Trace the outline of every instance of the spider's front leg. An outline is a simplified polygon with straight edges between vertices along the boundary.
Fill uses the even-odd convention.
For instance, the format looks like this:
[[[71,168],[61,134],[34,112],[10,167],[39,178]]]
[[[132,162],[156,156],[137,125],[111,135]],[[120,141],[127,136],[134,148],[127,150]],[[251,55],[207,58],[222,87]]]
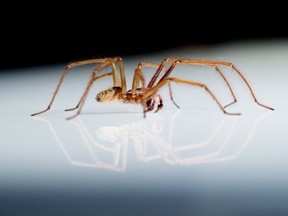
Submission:
[[[207,91],[211,97],[212,97],[224,114],[233,115],[240,115],[240,113],[235,113],[227,112],[223,106],[217,98],[208,87],[204,84],[187,80],[186,80],[175,78],[174,78],[169,77],[161,81],[156,85],[152,88],[148,90],[143,94],[143,98],[146,98],[153,94],[153,93],[158,91],[159,88],[172,81],[173,82],[186,84],[200,87],[205,89],[206,93]],[[142,106],[143,104],[144,110],[144,119],[146,116],[145,111],[147,107],[146,108],[146,103],[143,102],[145,100],[142,100]]]
[[[163,60],[147,87],[149,88],[153,87],[153,86],[155,82],[165,65],[169,62],[171,63],[170,67],[166,70],[164,74],[160,79],[157,84],[158,84],[168,78],[171,72],[173,71],[177,64],[198,65],[206,66],[214,68],[216,71],[222,78],[226,84],[234,100],[225,106],[222,106],[225,108],[237,102],[237,100],[233,90],[230,84],[224,74],[220,69],[219,66],[223,66],[232,68],[241,78],[244,82],[248,88],[255,102],[259,105],[265,108],[272,110],[274,110],[274,109],[268,106],[261,103],[257,100],[255,95],[250,85],[247,80],[244,76],[231,62],[216,61],[200,60],[194,59],[180,59],[168,58]],[[173,100],[172,100],[175,105],[177,106]],[[171,92],[170,95],[172,97]]]

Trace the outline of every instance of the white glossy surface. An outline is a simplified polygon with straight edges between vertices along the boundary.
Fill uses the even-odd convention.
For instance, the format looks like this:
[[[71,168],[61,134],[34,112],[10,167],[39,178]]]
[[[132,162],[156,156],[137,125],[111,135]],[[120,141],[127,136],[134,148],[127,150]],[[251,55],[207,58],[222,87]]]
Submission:
[[[173,97],[181,109],[177,109],[169,99],[168,87],[163,87],[159,92],[164,98],[164,108],[158,114],[148,113],[144,120],[141,106],[125,104],[99,104],[94,99],[96,93],[111,86],[111,79],[99,80],[91,89],[81,115],[69,122],[65,118],[72,114],[62,111],[76,105],[90,76],[91,67],[83,67],[74,69],[68,74],[50,111],[32,118],[30,114],[46,108],[65,65],[26,69],[22,71],[10,71],[0,76],[0,127],[1,131],[0,148],[0,215],[175,215],[288,215],[288,131],[287,100],[288,84],[288,41],[268,42],[230,44],[201,50],[189,48],[169,51],[149,56],[138,56],[124,60],[128,86],[131,82],[131,76],[139,61],[159,62],[165,57],[192,58],[227,61],[234,63],[249,81],[259,101],[276,109],[271,111],[257,105],[253,100],[244,82],[230,69],[222,69],[233,86],[239,102],[226,109],[232,112],[241,112],[242,116],[232,116],[224,115],[212,98],[203,89],[172,83]],[[200,67],[179,67],[171,76],[202,82],[207,84],[224,105],[231,101],[231,96],[220,76],[211,69],[207,70]],[[148,77],[153,74],[152,70],[144,74]]]

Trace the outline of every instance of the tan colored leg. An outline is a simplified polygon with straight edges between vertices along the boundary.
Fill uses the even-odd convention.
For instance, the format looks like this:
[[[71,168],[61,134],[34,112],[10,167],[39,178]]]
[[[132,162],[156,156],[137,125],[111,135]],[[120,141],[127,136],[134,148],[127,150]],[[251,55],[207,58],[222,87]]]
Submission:
[[[217,61],[196,60],[176,60],[176,63],[185,64],[190,64],[205,65],[213,67],[215,67],[216,71],[220,74],[226,83],[234,99],[235,100],[231,103],[225,106],[226,107],[236,102],[237,101],[234,93],[233,92],[231,87],[227,80],[224,76],[223,74],[217,66],[220,65],[230,67],[241,77],[247,86],[255,102],[259,105],[265,108],[272,110],[274,110],[274,109],[263,104],[258,102],[254,93],[250,85],[247,80],[243,75],[233,64],[229,62]]]
[[[247,80],[243,75],[231,62],[216,61],[198,60],[196,59],[176,59],[170,58],[163,60],[159,67],[154,76],[151,80],[148,86],[152,87],[157,78],[164,66],[168,62],[172,62],[171,66],[167,69],[165,73],[161,78],[158,83],[159,83],[166,79],[170,74],[176,66],[177,64],[181,64],[200,65],[214,67],[224,80],[228,87],[230,91],[234,101],[223,107],[226,107],[230,105],[235,103],[237,101],[234,93],[228,81],[225,77],[224,75],[218,67],[218,65],[220,65],[230,67],[241,77],[247,86],[255,102],[259,105],[265,108],[272,110],[274,110],[274,109],[263,104],[258,102],[254,93],[250,85]]]
[[[33,116],[38,115],[47,111],[50,109],[58,92],[61,85],[63,81],[65,76],[71,68],[78,66],[90,64],[95,63],[103,63],[107,61],[111,63],[112,64],[116,61],[119,61],[119,58],[105,58],[103,59],[93,59],[76,62],[68,64],[64,70],[56,88],[56,89],[53,94],[52,98],[49,103],[46,109],[42,111],[35,113],[30,116]],[[113,75],[113,80],[115,76],[116,77],[118,81],[116,70],[114,70],[113,65],[112,65],[112,69],[112,73],[115,73],[115,75]],[[114,83],[116,82],[117,84],[117,81],[114,81]]]
[[[134,97],[136,96],[136,91],[139,86],[140,79],[142,83],[142,87],[145,88],[145,81],[144,77],[139,69],[137,68],[134,73],[133,79],[131,93],[133,98]]]
[[[207,66],[214,67],[217,73],[219,73],[225,82],[228,87],[233,98],[233,102],[232,102],[227,105],[223,107],[225,107],[229,106],[233,104],[237,101],[234,93],[228,81],[220,69],[216,65],[210,64],[212,63],[208,61],[198,60],[185,60],[171,59],[167,59],[162,62],[165,63],[172,62],[171,66],[169,67],[161,78],[158,83],[169,77],[170,74],[176,66],[178,64],[190,64]],[[215,63],[215,61],[211,62],[214,63]],[[219,62],[222,63],[224,62]]]
[[[274,110],[274,108],[270,107],[259,102],[258,101],[256,98],[255,94],[253,93],[255,92],[253,92],[251,87],[246,79],[238,69],[232,64],[231,65],[231,66],[239,75],[244,81],[245,82],[247,86],[250,91],[251,94],[254,99],[255,102],[259,105],[265,108],[272,110]]]
[[[144,111],[146,110],[146,98],[158,91],[158,89],[165,85],[168,81],[168,84],[170,81],[187,84],[197,86],[205,89],[215,101],[223,112],[226,114],[231,115],[240,115],[240,113],[233,113],[227,112],[216,97],[210,90],[207,86],[201,83],[195,82],[190,81],[176,78],[168,78],[164,80],[163,80],[160,82],[155,86],[148,90],[143,94],[143,98],[142,103]],[[144,117],[146,117],[145,112],[144,113]]]
[[[177,108],[180,108],[176,103],[173,98],[171,85],[169,81],[168,83],[169,91],[171,101],[172,101]]]
[[[134,73],[132,85],[131,94],[135,96],[136,92],[136,89],[139,88],[139,83],[141,80],[142,84],[142,87],[145,88],[145,79],[142,73],[142,71],[143,67],[147,67],[158,68],[159,66],[159,64],[148,62],[142,62],[140,63],[139,63],[137,68],[136,68]]]
[[[91,87],[94,81],[98,79],[102,78],[106,76],[105,74],[101,76],[95,78],[95,75],[100,71],[109,65],[117,61],[120,65],[120,61],[122,64],[122,59],[117,57],[118,58],[107,59],[106,62],[105,62],[100,65],[95,69],[93,71],[91,77],[83,94],[81,98],[80,103],[78,107],[78,110],[76,114],[72,116],[67,118],[67,120],[71,119],[79,115],[80,114],[86,98]],[[121,75],[121,80],[123,80],[122,75],[123,74],[119,74]],[[125,81],[125,76],[124,79]],[[123,87],[123,82],[122,85]]]
[[[93,82],[100,79],[104,78],[108,76],[112,76],[114,74],[110,72],[110,73],[105,74],[94,78],[93,81]],[[71,111],[77,109],[83,100],[83,96],[84,96],[83,94],[80,100],[76,106],[76,107],[68,109],[65,109],[65,111]]]
[[[147,86],[148,89],[153,87],[153,86],[157,79],[159,75],[165,66],[168,62],[173,62],[176,60],[173,58],[166,58],[168,59],[164,59],[159,65],[158,68],[153,76],[150,81],[148,85]],[[167,70],[166,69],[165,74],[167,74]],[[169,72],[170,73],[172,70]]]

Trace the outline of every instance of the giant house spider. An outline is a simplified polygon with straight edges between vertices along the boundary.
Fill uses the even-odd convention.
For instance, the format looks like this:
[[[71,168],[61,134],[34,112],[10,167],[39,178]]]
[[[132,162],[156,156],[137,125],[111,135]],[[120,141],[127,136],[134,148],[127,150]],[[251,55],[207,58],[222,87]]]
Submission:
[[[221,70],[220,70],[219,66],[224,66],[231,67],[244,81],[256,103],[265,108],[272,110],[274,109],[263,104],[258,101],[251,87],[246,79],[242,74],[232,63],[221,61],[214,61],[190,59],[181,59],[169,58],[165,59],[159,64],[144,62],[139,63],[135,70],[131,89],[127,91],[126,80],[124,69],[123,60],[119,56],[114,58],[99,58],[75,62],[67,65],[59,81],[55,91],[46,109],[31,115],[34,116],[48,111],[51,107],[65,76],[70,69],[77,66],[95,63],[100,63],[93,71],[86,88],[81,98],[76,107],[64,110],[66,111],[70,111],[78,109],[77,113],[67,118],[69,119],[73,118],[80,114],[86,98],[91,87],[94,82],[95,81],[112,75],[114,86],[97,94],[96,99],[99,102],[121,102],[126,103],[141,104],[143,108],[144,117],[146,117],[146,112],[154,110],[153,109],[158,98],[158,103],[155,112],[159,111],[163,106],[162,97],[157,93],[160,88],[165,85],[168,84],[171,101],[179,108],[173,99],[171,87],[170,83],[173,82],[186,84],[200,87],[205,89],[218,105],[221,110],[226,114],[231,115],[240,115],[240,113],[234,113],[228,112],[225,108],[237,102],[237,100],[231,86]],[[221,76],[227,85],[233,98],[232,102],[224,106],[220,102],[212,92],[205,84],[188,80],[176,78],[169,75],[178,64],[195,65],[201,65],[214,68]],[[158,68],[147,85],[145,85],[145,80],[142,71],[142,67],[149,67]],[[99,71],[111,65],[111,71],[102,75],[96,76]],[[164,75],[156,82],[157,78],[164,69]],[[119,80],[116,68],[117,64],[120,72],[120,82]]]

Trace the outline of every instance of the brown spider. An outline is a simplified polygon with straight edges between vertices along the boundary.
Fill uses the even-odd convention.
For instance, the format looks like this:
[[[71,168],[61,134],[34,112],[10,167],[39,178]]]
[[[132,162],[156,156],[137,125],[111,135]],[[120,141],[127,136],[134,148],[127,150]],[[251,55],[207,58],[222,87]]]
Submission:
[[[94,69],[85,91],[84,92],[79,102],[75,108],[67,109],[64,111],[78,110],[76,114],[67,119],[70,119],[80,114],[84,103],[90,88],[95,81],[112,75],[114,86],[97,94],[96,99],[99,102],[118,102],[142,104],[145,118],[147,112],[153,110],[158,97],[158,104],[155,113],[163,107],[162,98],[157,92],[160,88],[166,84],[168,84],[170,97],[175,106],[179,108],[179,107],[175,102],[173,98],[170,82],[174,82],[187,84],[204,88],[215,101],[223,112],[230,115],[238,115],[241,113],[230,113],[225,110],[226,107],[237,102],[235,95],[228,81],[218,66],[225,66],[230,67],[239,74],[239,76],[243,79],[256,103],[259,105],[274,111],[274,109],[258,102],[247,80],[233,64],[228,62],[187,59],[179,59],[169,58],[165,59],[159,64],[144,62],[139,63],[135,71],[131,90],[126,90],[126,80],[124,72],[124,68],[122,58],[118,57],[113,58],[108,58],[94,59],[76,62],[67,65],[62,75],[50,102],[45,110],[32,114],[32,116],[43,113],[49,110],[54,100],[62,82],[69,69],[76,66],[84,65],[94,63],[102,63]],[[202,65],[214,68],[221,76],[227,85],[233,98],[232,102],[223,107],[216,97],[205,84],[197,82],[170,77],[169,76],[177,64]],[[146,87],[145,82],[142,72],[142,67],[155,67],[157,70]],[[112,71],[103,75],[97,76],[95,75],[107,66],[111,66]],[[121,83],[118,78],[115,64],[119,65]],[[163,69],[166,70],[164,74],[156,84],[155,83],[159,75]],[[166,67],[167,63],[171,63],[169,67]]]

